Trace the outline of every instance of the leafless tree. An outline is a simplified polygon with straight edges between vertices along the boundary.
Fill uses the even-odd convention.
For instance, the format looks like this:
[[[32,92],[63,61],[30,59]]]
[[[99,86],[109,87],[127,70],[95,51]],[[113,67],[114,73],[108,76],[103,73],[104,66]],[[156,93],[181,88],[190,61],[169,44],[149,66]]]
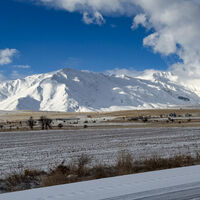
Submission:
[[[27,122],[29,127],[30,127],[30,128],[32,131],[35,124],[35,122],[32,116],[31,116]]]
[[[53,127],[51,126],[52,120],[44,116],[41,116],[39,122],[40,120],[41,126],[41,128],[42,130],[47,129],[45,130],[50,129]]]

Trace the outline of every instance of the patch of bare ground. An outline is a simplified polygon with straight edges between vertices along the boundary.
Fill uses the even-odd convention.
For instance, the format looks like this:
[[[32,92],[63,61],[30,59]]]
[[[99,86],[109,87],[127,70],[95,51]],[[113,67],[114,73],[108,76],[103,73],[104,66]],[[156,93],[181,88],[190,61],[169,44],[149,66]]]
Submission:
[[[175,108],[173,109],[159,109],[137,110],[116,111],[112,112],[93,112],[81,113],[59,112],[49,112],[45,111],[37,112],[30,111],[4,112],[0,113],[0,132],[17,131],[40,130],[40,120],[43,115],[52,121],[51,127],[55,130],[61,129],[70,130],[74,130],[88,128],[90,129],[95,128],[101,129],[106,128],[135,127],[133,128],[152,127],[200,127],[200,109],[197,108],[193,109],[185,109]],[[36,126],[30,129],[29,125],[30,117],[36,122]],[[176,117],[172,118],[168,116],[173,113],[176,113]]]
[[[8,112],[4,111],[4,112],[5,113],[0,115],[0,120],[11,120],[15,121],[24,120],[28,120],[30,116],[32,116],[37,119],[38,119],[42,116],[47,116],[50,118],[64,118],[81,116],[85,116],[89,118],[108,117],[108,116],[119,117],[129,117],[150,116],[157,116],[164,115],[168,116],[170,113],[174,112],[178,115],[183,115],[186,113],[190,113],[194,116],[200,116],[200,108],[190,109],[185,108],[181,109],[182,108],[178,108],[170,109],[172,108],[168,109],[156,109],[136,110],[115,111],[111,112],[85,112],[87,113],[81,112],[52,112],[42,111],[38,112],[30,111]]]

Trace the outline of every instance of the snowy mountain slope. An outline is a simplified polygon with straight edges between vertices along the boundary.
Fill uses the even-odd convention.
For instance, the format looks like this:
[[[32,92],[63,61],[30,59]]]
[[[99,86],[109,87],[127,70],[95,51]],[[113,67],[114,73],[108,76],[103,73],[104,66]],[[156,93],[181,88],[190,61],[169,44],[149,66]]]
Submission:
[[[200,82],[199,76],[197,73],[197,77],[189,77],[191,76],[186,77],[182,77],[178,76],[171,71],[160,71],[150,70],[146,70],[138,76],[134,76],[134,78],[141,78],[139,79],[149,80],[155,82],[159,82],[161,81],[167,83],[172,82],[178,85],[180,85],[186,88],[192,92],[193,92],[199,96],[200,96],[200,86],[199,88]]]
[[[196,94],[162,76],[155,81],[129,77],[124,75],[118,76],[111,76],[100,73],[72,70],[74,69],[63,69],[52,73],[40,74],[31,76],[21,79],[1,83],[0,88],[0,110],[36,110],[59,111],[84,111],[107,110],[114,110],[138,108],[154,108],[165,107],[175,105],[197,105],[200,101],[200,97]]]

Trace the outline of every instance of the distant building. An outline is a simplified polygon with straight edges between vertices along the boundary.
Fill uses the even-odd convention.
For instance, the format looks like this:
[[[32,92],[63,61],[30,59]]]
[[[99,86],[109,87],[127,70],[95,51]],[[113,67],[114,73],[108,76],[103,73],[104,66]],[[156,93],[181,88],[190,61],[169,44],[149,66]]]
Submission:
[[[192,117],[192,114],[188,113],[187,114],[186,112],[185,117]]]
[[[169,117],[177,117],[176,113],[174,112],[175,113],[171,113],[170,112]]]

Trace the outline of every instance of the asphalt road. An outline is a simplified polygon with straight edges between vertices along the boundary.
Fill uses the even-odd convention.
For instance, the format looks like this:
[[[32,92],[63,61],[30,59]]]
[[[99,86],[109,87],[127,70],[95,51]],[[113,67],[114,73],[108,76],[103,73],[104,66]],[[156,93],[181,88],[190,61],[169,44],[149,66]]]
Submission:
[[[195,166],[185,167],[180,168],[156,171],[122,176],[88,181],[76,183],[55,186],[35,189],[23,191],[0,194],[0,200],[200,200],[200,165]]]
[[[140,193],[136,193],[120,196],[111,198],[103,199],[104,200],[199,200],[200,198],[200,182],[196,182],[198,183],[187,184],[174,187],[169,187],[157,190],[153,190],[145,192]]]

